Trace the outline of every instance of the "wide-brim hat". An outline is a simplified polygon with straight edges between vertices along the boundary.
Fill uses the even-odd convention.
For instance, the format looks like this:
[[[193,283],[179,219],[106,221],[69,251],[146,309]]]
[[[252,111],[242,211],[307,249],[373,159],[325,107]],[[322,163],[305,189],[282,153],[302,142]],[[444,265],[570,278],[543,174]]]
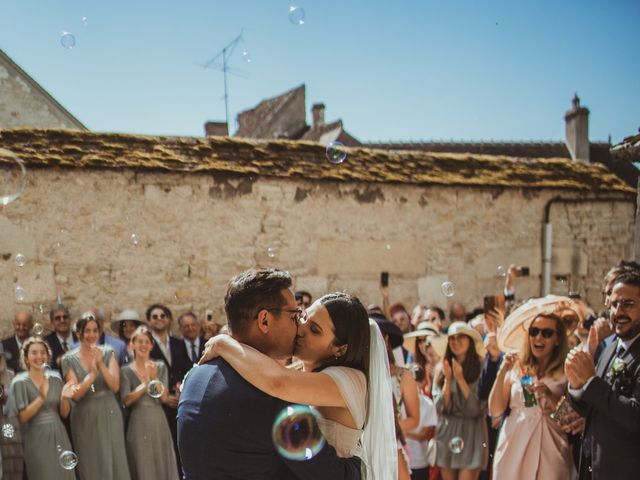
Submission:
[[[403,336],[402,332],[399,327],[389,320],[383,315],[378,314],[374,313],[370,313],[369,316],[370,319],[375,321],[383,335],[385,334],[389,336],[390,344],[392,349],[395,349],[403,344]]]
[[[431,322],[424,321],[419,323],[415,330],[404,335],[403,347],[408,351],[412,353],[415,357],[416,353],[415,349],[416,343],[416,339],[419,338],[428,337],[428,341],[436,348],[435,343],[442,343],[446,346],[446,337],[440,334],[436,325]],[[442,349],[439,345],[436,349]]]
[[[576,323],[581,320],[581,309],[578,304],[568,297],[555,295],[547,295],[547,296],[528,300],[510,313],[497,333],[497,340],[500,350],[507,353],[517,352],[521,351],[528,337],[528,331],[534,319],[540,315],[551,314],[563,318],[569,315],[577,318],[570,323]]]
[[[455,321],[449,326],[447,334],[444,338],[447,341],[434,344],[434,348],[437,354],[443,357],[445,356],[449,336],[463,334],[468,336],[474,343],[476,352],[479,356],[484,357],[486,352],[482,337],[476,330],[467,323],[463,321]]]
[[[140,317],[136,310],[132,309],[123,309],[116,319],[112,320],[112,323],[118,322],[129,321],[133,321],[141,323],[145,323],[140,319]]]

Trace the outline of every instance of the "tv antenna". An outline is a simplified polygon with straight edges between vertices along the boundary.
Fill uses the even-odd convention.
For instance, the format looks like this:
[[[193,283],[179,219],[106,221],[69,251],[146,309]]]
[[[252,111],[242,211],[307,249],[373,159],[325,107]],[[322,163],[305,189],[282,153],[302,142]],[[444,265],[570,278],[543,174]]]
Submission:
[[[229,132],[228,87],[227,74],[229,73],[242,78],[249,78],[249,74],[245,71],[229,67],[229,60],[236,48],[240,43],[244,43],[243,34],[243,30],[242,28],[240,34],[229,43],[219,52],[201,66],[206,69],[209,68],[215,69],[223,72],[224,82],[224,94],[223,98],[225,103],[225,118],[228,130]],[[242,52],[248,64],[251,60],[247,51],[246,50]]]

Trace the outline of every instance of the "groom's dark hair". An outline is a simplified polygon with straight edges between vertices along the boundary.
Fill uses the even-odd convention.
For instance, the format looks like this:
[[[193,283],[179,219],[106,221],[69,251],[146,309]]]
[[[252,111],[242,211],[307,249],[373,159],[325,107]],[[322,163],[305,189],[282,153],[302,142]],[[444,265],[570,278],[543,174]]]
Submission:
[[[225,297],[225,310],[231,334],[245,333],[260,310],[280,307],[287,303],[280,291],[290,288],[293,280],[288,272],[272,268],[270,269],[250,269],[231,279]]]

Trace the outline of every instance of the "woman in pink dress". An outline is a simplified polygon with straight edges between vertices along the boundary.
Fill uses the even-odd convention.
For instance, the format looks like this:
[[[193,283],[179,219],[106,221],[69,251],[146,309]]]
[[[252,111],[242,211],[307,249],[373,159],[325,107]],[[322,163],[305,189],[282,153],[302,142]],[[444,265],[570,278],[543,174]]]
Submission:
[[[521,357],[516,353],[506,354],[489,397],[489,407],[491,415],[494,419],[502,416],[509,407],[510,411],[501,428],[494,457],[493,480],[529,479],[534,480],[566,480],[570,478],[571,468],[571,452],[567,436],[550,416],[565,390],[568,383],[563,371],[563,365],[568,349],[567,336],[561,318],[553,314],[545,314],[536,316],[528,329],[528,335]]]

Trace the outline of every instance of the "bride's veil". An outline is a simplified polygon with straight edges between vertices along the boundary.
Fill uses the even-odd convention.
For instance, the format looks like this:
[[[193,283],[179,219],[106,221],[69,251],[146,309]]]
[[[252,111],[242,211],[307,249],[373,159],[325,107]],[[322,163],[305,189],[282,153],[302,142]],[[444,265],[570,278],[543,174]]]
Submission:
[[[381,333],[375,321],[370,319],[369,380],[367,399],[367,413],[362,440],[362,460],[365,466],[363,478],[367,480],[397,480],[397,445],[395,431],[395,422],[392,398],[393,398],[389,368],[389,363],[385,343]]]

